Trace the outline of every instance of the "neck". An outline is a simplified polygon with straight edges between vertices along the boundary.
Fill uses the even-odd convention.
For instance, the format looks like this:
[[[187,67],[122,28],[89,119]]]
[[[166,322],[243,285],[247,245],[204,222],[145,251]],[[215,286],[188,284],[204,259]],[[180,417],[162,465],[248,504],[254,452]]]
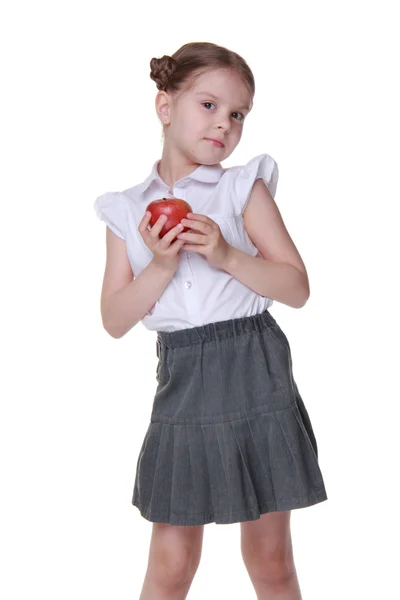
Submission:
[[[188,175],[200,166],[198,163],[194,163],[181,156],[173,156],[167,155],[164,150],[160,163],[158,165],[158,172],[161,178],[169,187],[171,191],[176,183]]]

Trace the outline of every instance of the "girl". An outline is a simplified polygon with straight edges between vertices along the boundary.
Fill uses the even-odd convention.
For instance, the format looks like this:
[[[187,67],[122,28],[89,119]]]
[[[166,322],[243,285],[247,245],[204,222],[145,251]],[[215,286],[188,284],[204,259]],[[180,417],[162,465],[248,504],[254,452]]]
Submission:
[[[310,419],[293,377],[290,342],[268,310],[274,300],[300,309],[310,296],[306,268],[284,224],[274,199],[278,177],[278,165],[267,153],[257,156],[241,167],[222,168],[221,164],[237,147],[255,95],[254,77],[247,63],[236,53],[211,43],[184,44],[172,57],[152,58],[150,77],[157,83],[156,110],[164,131],[163,153],[143,182],[122,192],[108,192],[95,199],[96,214],[107,223],[107,257],[101,299],[101,311],[104,328],[115,339],[123,336],[140,321],[157,335],[157,385],[149,425],[138,457],[132,502],[153,525],[148,565],[140,600],[185,599],[200,561],[204,524],[213,523],[241,523],[241,553],[259,600],[299,600],[301,596],[294,563],[290,531],[290,511],[328,499],[317,458],[317,446]],[[185,199],[195,211],[160,239],[163,216],[150,229],[147,203],[166,196]]]

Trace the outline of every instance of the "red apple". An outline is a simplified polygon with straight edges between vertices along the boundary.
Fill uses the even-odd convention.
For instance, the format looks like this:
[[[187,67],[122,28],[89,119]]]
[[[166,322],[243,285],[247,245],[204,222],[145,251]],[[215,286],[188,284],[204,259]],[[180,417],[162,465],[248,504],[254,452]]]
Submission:
[[[176,198],[163,198],[150,202],[145,211],[151,212],[150,225],[152,227],[161,215],[165,214],[168,218],[160,232],[159,237],[163,238],[166,233],[179,224],[182,219],[186,218],[187,214],[193,212],[191,206],[184,200]],[[185,232],[190,228],[184,227],[181,232]]]

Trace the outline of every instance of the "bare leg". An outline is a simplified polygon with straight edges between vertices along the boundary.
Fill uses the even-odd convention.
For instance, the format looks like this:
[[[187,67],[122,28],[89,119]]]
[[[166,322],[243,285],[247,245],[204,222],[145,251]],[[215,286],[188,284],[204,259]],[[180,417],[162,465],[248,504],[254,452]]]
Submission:
[[[153,523],[153,531],[150,545],[148,566],[139,600],[185,600],[200,562],[203,536],[204,526],[175,526],[165,523]]]
[[[302,600],[300,588],[294,563],[290,527],[290,511],[268,513],[261,515],[260,520],[241,522],[241,549],[244,562],[257,595],[257,600]]]

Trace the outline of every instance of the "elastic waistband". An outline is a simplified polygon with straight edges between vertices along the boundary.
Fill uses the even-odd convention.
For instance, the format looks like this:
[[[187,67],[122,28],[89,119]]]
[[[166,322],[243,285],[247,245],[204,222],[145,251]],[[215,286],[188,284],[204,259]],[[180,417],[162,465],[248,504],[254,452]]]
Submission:
[[[163,345],[168,348],[173,348],[190,345],[204,341],[220,340],[245,333],[277,325],[277,323],[267,309],[261,313],[255,315],[210,323],[200,326],[169,332],[161,331],[157,331],[157,344]]]

